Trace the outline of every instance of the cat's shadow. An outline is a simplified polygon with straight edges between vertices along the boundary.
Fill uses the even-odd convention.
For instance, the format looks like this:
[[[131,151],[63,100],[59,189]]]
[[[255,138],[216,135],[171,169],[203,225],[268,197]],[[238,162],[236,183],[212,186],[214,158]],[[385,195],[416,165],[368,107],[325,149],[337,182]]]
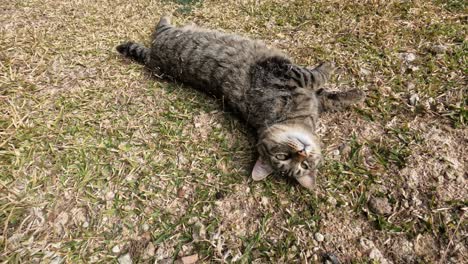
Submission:
[[[222,113],[224,119],[225,119],[230,123],[230,127],[224,127],[230,133],[234,133],[234,126],[235,128],[235,132],[239,132],[245,137],[248,142],[247,151],[251,152],[250,158],[251,162],[243,162],[245,164],[245,169],[249,171],[253,168],[258,154],[256,152],[256,141],[257,133],[255,129],[247,124],[240,114],[233,109],[219,98],[214,95],[206,93],[205,91],[201,91],[197,88],[179,81],[166,78],[163,76],[159,76],[147,68],[145,66],[143,72],[145,78],[158,83],[161,84],[160,87],[169,93],[173,93],[174,89],[168,87],[173,87],[175,86],[183,90],[187,89],[187,91],[195,92],[201,104],[205,101],[211,101],[217,105],[217,109]],[[203,110],[203,107],[198,110]]]
[[[255,146],[255,139],[257,135],[255,129],[248,125],[239,113],[237,112],[221,99],[216,96],[217,95],[210,94],[205,91],[201,91],[195,87],[184,83],[177,80],[174,80],[157,75],[146,67],[144,67],[144,77],[156,82],[164,85],[160,87],[168,92],[173,92],[173,89],[169,89],[168,87],[175,86],[180,87],[181,90],[196,91],[197,95],[201,98],[207,99],[212,101],[218,105],[218,110],[222,112],[230,120],[237,120],[242,127],[237,130],[246,136],[251,146]],[[202,100],[199,101],[202,102]]]

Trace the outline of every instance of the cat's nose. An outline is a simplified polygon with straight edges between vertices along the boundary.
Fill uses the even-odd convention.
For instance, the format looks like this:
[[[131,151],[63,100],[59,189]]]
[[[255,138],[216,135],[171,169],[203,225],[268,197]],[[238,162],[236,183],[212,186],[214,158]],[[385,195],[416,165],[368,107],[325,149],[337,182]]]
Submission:
[[[298,150],[297,154],[303,157],[307,157],[308,156],[306,151],[304,150],[306,149],[303,149],[299,151]]]

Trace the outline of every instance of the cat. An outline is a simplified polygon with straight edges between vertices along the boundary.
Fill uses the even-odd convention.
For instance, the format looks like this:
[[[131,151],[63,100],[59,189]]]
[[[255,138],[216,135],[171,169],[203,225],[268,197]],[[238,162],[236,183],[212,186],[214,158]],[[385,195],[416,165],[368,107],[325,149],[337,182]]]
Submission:
[[[332,73],[333,65],[327,62],[313,68],[296,65],[287,55],[276,49],[267,47],[263,42],[231,34],[205,29],[192,25],[177,27],[172,25],[168,16],[163,16],[152,33],[151,48],[132,42],[125,42],[116,47],[118,52],[144,65],[159,77],[178,80],[222,99],[230,108],[239,113],[244,120],[257,131],[257,148],[259,156],[250,175],[255,181],[262,180],[275,171],[283,175],[294,178],[303,186],[309,189],[314,188],[317,171],[322,159],[320,141],[316,133],[317,121],[321,112],[342,110],[363,100],[364,94],[356,89],[340,92],[330,92],[322,88]]]

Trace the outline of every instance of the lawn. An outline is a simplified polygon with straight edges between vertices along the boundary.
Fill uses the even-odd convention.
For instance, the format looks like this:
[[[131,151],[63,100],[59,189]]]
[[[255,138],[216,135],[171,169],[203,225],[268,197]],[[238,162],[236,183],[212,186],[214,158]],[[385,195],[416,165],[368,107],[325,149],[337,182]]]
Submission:
[[[464,0],[364,1],[321,0],[215,1],[166,0],[98,1],[13,0],[0,2],[0,263],[151,263],[229,262],[256,263],[353,263],[463,263],[467,258],[468,162],[467,93],[467,8]],[[194,22],[201,26],[257,38],[290,54],[301,65],[315,65],[323,61],[334,61],[338,68],[327,88],[332,89],[360,88],[368,94],[365,103],[346,112],[323,114],[318,130],[323,142],[324,164],[320,171],[315,191],[309,191],[275,174],[261,183],[250,180],[250,171],[256,158],[252,131],[220,102],[189,87],[161,80],[116,53],[115,46],[128,39],[148,43],[152,28],[162,14],[171,14],[176,25]]]

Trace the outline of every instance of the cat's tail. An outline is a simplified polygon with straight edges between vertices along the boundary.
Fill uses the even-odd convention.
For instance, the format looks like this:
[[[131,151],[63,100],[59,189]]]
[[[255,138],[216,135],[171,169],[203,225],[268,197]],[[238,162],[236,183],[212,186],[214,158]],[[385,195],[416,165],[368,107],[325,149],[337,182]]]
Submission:
[[[131,42],[126,42],[121,44],[116,47],[116,50],[123,55],[140,63],[145,65],[149,63],[150,57],[150,49],[146,47],[141,44],[132,42],[130,41]]]
[[[365,93],[362,91],[357,89],[353,89],[345,91],[339,92],[331,92],[324,89],[319,89],[316,93],[317,97],[319,101],[319,108],[320,112],[331,112],[340,111],[350,107],[355,104],[357,104],[364,101],[365,97]]]

